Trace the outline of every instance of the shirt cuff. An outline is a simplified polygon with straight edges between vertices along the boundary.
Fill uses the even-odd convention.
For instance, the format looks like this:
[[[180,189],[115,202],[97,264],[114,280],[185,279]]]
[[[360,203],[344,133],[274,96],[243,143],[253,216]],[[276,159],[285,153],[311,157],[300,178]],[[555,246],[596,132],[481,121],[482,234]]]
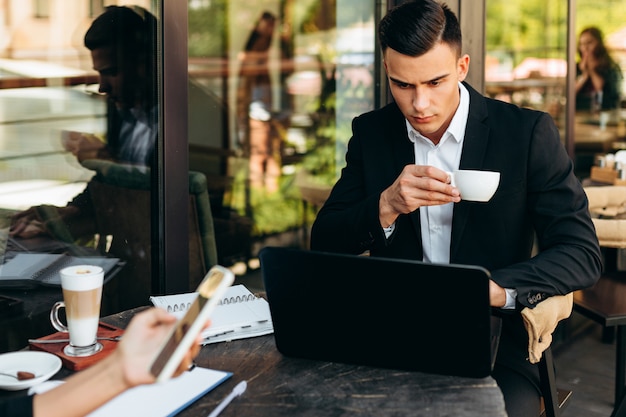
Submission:
[[[514,309],[516,305],[517,290],[513,289],[505,288],[506,297],[506,301],[504,307],[503,305],[502,309]]]
[[[387,239],[392,235],[394,230],[395,230],[395,222],[389,226],[387,227],[383,227],[383,231],[385,235],[386,240]]]

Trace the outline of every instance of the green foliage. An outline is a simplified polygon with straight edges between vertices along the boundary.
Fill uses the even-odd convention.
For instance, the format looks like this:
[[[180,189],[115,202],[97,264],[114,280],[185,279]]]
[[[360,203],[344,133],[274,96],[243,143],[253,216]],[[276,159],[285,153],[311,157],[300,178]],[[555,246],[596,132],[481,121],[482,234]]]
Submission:
[[[265,8],[276,12],[276,8],[287,14],[289,26],[307,47],[319,54],[320,64],[334,62],[336,57],[335,44],[329,40],[336,28],[346,28],[373,20],[374,7],[362,0],[255,0],[253,10]],[[298,187],[294,185],[295,176],[286,174],[280,177],[278,192],[270,193],[264,189],[252,187],[248,177],[249,171],[245,161],[236,170],[229,202],[231,207],[241,215],[250,217],[253,221],[255,237],[292,229],[301,225],[303,219],[302,202]],[[336,103],[334,76],[322,71],[323,87],[319,101],[311,100],[311,106],[305,110],[314,118],[314,124],[308,132],[309,136],[308,151],[299,167],[306,170],[315,184],[329,186],[335,183],[338,173],[337,166],[343,166],[346,144],[351,132],[349,122],[336,120],[335,107],[346,103]],[[252,16],[251,10],[240,6],[246,4],[245,0],[213,0],[193,3],[203,7],[188,7],[188,49],[190,57],[217,57],[230,56],[246,36],[253,21],[257,16]],[[361,94],[354,101],[371,103],[371,99]],[[309,207],[308,218],[314,217],[314,209]]]
[[[616,31],[626,26],[626,5],[623,0],[576,0],[576,28],[577,34],[586,27],[591,26],[597,26],[603,31],[605,35]]]
[[[496,51],[503,51],[512,57],[514,66],[518,65],[525,57],[553,58],[565,58],[567,37],[567,0],[486,0],[486,48],[489,53]],[[576,30],[578,34],[582,28],[592,25],[600,27],[606,35],[626,26],[626,9],[623,0],[576,0]]]
[[[239,215],[251,217],[254,225],[253,236],[260,236],[287,231],[302,224],[302,204],[297,189],[293,184],[293,176],[282,176],[279,180],[279,191],[271,193],[262,188],[251,187],[247,180],[248,169],[240,169],[234,178],[230,208],[234,209]]]
[[[255,227],[254,234],[261,236],[278,232],[283,232],[301,224],[302,220],[302,205],[300,197],[297,192],[297,188],[291,185],[293,181],[293,177],[282,177],[279,191],[275,193],[269,193],[262,189],[251,188],[251,202],[253,215],[253,219]]]
[[[223,37],[228,31],[228,19],[226,18],[227,4],[229,0],[212,0],[209,7],[201,8],[189,8],[188,13],[188,52],[190,57],[218,57],[224,55],[225,47]]]
[[[567,14],[567,3],[559,0],[546,1],[532,0],[486,0],[486,45],[488,51],[500,50],[504,51],[512,57],[514,66],[518,65],[522,60],[528,57],[553,58],[562,57],[565,50]]]

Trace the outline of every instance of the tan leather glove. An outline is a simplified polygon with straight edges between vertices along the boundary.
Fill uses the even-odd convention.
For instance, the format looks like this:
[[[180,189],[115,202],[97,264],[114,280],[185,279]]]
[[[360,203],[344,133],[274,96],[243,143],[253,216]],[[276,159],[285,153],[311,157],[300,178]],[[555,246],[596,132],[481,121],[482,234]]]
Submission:
[[[529,336],[529,343],[528,347],[529,355],[529,361],[534,364],[539,362],[543,353],[550,345],[552,341],[552,335],[558,324],[561,320],[569,317],[572,311],[573,303],[573,293],[568,294],[552,296],[538,304],[535,308],[531,309],[526,306],[521,312],[525,327]]]

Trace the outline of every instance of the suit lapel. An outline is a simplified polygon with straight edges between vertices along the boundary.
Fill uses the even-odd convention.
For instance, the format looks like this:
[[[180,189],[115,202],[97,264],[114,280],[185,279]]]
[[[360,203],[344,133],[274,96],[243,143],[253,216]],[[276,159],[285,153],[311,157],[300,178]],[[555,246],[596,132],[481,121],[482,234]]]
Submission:
[[[483,166],[484,158],[488,144],[489,138],[489,128],[485,122],[487,115],[486,102],[485,98],[468,85],[464,84],[470,93],[470,106],[463,147],[459,168],[462,169],[481,169]],[[460,248],[459,243],[464,232],[468,217],[472,209],[473,205],[465,201],[462,201],[454,205],[452,228],[450,260],[453,263]]]
[[[399,172],[408,164],[413,164],[415,161],[413,146],[412,142],[409,140],[404,117],[396,105],[394,105],[395,111],[393,115],[393,121],[389,125],[389,136],[393,141],[393,156],[396,170]]]

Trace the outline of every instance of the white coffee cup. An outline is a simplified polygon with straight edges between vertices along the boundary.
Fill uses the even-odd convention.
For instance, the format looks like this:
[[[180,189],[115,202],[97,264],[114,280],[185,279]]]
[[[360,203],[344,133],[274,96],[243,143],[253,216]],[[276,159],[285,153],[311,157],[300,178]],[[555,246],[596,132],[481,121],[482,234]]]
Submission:
[[[100,315],[100,311],[104,273],[102,267],[89,265],[78,265],[65,268],[60,271],[62,289],[64,301],[57,302],[53,307],[50,314],[51,323],[56,330],[69,333],[70,343],[64,349],[64,353],[70,356],[90,356],[102,350],[102,346],[96,339]],[[58,313],[61,308],[65,308],[66,312],[67,326],[59,320]]]
[[[451,175],[451,184],[459,189],[461,199],[469,201],[487,202],[491,199],[498,187],[500,179],[500,173],[492,171],[470,170],[455,170]]]

